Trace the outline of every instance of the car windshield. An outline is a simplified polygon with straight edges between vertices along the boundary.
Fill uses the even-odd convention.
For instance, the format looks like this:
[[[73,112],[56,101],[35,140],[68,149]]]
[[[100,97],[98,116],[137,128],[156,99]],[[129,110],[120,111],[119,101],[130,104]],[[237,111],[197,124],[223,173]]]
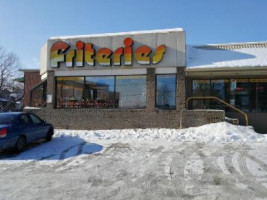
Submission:
[[[16,116],[12,115],[0,115],[0,124],[12,124],[14,121]]]

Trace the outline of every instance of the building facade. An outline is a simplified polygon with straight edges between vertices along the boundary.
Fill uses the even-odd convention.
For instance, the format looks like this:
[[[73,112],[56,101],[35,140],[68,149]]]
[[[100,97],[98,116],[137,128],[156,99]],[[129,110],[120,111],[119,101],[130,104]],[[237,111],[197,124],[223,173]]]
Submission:
[[[228,103],[248,113],[265,115],[266,110],[265,89],[266,65],[258,66],[257,61],[263,63],[264,59],[259,60],[255,59],[255,55],[235,51],[233,45],[211,46],[187,46],[185,40],[185,33],[183,29],[169,29],[163,30],[81,36],[59,37],[51,37],[41,49],[41,68],[40,72],[42,81],[39,86],[43,92],[41,96],[46,97],[42,108],[34,111],[59,128],[90,129],[147,128],[151,127],[174,128],[196,126],[213,122],[224,121],[225,112],[232,116],[238,117],[227,109],[208,101],[192,101],[189,106],[191,110],[187,110],[186,99],[191,96],[216,96]],[[244,46],[236,45],[235,49],[243,50]],[[245,95],[249,89],[249,98]],[[260,52],[266,48],[261,46]],[[255,65],[260,68],[256,70]],[[256,97],[252,99],[255,92]]]

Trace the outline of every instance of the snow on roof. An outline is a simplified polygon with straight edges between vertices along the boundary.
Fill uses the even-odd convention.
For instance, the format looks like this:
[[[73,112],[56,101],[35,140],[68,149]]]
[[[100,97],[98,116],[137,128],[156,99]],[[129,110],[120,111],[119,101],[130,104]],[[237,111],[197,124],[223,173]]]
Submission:
[[[113,33],[95,34],[84,35],[66,36],[60,36],[52,37],[48,38],[51,40],[55,40],[60,39],[60,40],[69,39],[83,38],[94,37],[105,37],[112,36],[129,35],[147,34],[156,33],[162,33],[177,32],[181,32],[185,31],[181,28],[174,28],[172,29],[167,29],[149,30],[139,31],[123,32]]]
[[[226,68],[233,67],[231,68],[246,67],[267,67],[267,42],[253,42],[249,43],[243,43],[221,44],[215,44],[198,46],[186,45],[187,67],[188,69],[201,68]]]
[[[19,71],[26,72],[38,72],[41,70],[38,68],[20,68]]]

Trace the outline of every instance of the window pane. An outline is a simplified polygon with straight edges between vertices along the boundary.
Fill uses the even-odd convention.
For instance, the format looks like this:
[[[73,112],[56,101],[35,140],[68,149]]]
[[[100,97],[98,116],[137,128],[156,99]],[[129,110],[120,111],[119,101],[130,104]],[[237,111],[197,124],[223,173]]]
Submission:
[[[211,96],[213,96],[218,97],[218,98],[227,102],[229,101],[229,85],[230,81],[231,80],[227,79],[222,80],[224,79],[220,80],[211,80],[210,91]]]
[[[249,80],[247,79],[231,79],[230,86],[230,104],[241,110],[245,111],[249,111],[250,100],[249,91]]]
[[[210,95],[213,96],[217,97],[222,100],[228,103],[229,103],[230,99],[229,93],[230,87],[230,80],[228,79],[223,79],[219,80],[211,80],[210,91]],[[220,104],[219,102],[215,100],[211,100],[210,103],[210,108],[214,109],[218,109],[227,110],[229,109],[223,104]]]
[[[210,80],[193,80],[193,96],[210,96]]]
[[[57,77],[57,107],[64,107],[69,108],[80,107],[80,106],[82,103],[83,99],[84,81],[84,77]]]
[[[210,81],[211,80],[193,80],[193,84],[192,86],[193,92],[193,96],[199,96],[203,97],[207,96],[211,96]],[[193,100],[193,105],[192,103],[193,109],[198,109],[209,108],[210,104],[210,100]]]
[[[25,115],[21,115],[19,120],[20,122],[20,124],[29,124],[29,120],[27,116]]]
[[[157,75],[157,77],[156,82],[157,80],[156,86],[157,84],[156,93],[156,106],[157,108],[168,109],[175,109],[176,105],[175,101],[176,91],[176,75]]]
[[[256,112],[267,112],[267,79],[251,79],[250,81],[250,85],[251,91],[250,89],[251,94],[250,97],[251,107],[251,111]]]
[[[85,100],[85,107],[102,108],[114,108],[115,106],[114,91],[114,76],[103,76],[101,77],[86,77],[85,90],[84,94]]]
[[[146,106],[146,76],[116,76],[116,97],[118,100],[118,107],[121,108],[145,108]]]
[[[214,96],[224,101],[229,102],[229,93],[230,83],[229,79],[213,79],[211,80],[193,80],[193,96],[202,96],[200,97]],[[219,104],[219,102],[215,100],[206,100],[202,99],[204,100],[194,100],[193,103],[193,107],[196,108],[204,108],[209,109],[207,108],[214,109],[225,109],[225,107],[223,104]]]
[[[34,124],[39,124],[43,122],[36,116],[32,114],[30,114],[31,119]]]
[[[45,81],[37,87],[31,90],[31,100],[30,105],[32,106],[41,107],[45,107],[46,105],[46,95],[47,81]]]

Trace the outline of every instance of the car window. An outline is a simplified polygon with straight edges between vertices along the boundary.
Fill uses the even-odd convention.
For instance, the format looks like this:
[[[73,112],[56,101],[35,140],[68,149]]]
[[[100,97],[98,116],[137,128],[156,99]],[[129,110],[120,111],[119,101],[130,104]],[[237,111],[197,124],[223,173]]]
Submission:
[[[30,113],[30,117],[32,121],[34,124],[38,124],[42,123],[41,119],[35,115],[31,114]]]
[[[29,124],[30,123],[29,118],[25,115],[21,115],[19,119],[20,124]]]

